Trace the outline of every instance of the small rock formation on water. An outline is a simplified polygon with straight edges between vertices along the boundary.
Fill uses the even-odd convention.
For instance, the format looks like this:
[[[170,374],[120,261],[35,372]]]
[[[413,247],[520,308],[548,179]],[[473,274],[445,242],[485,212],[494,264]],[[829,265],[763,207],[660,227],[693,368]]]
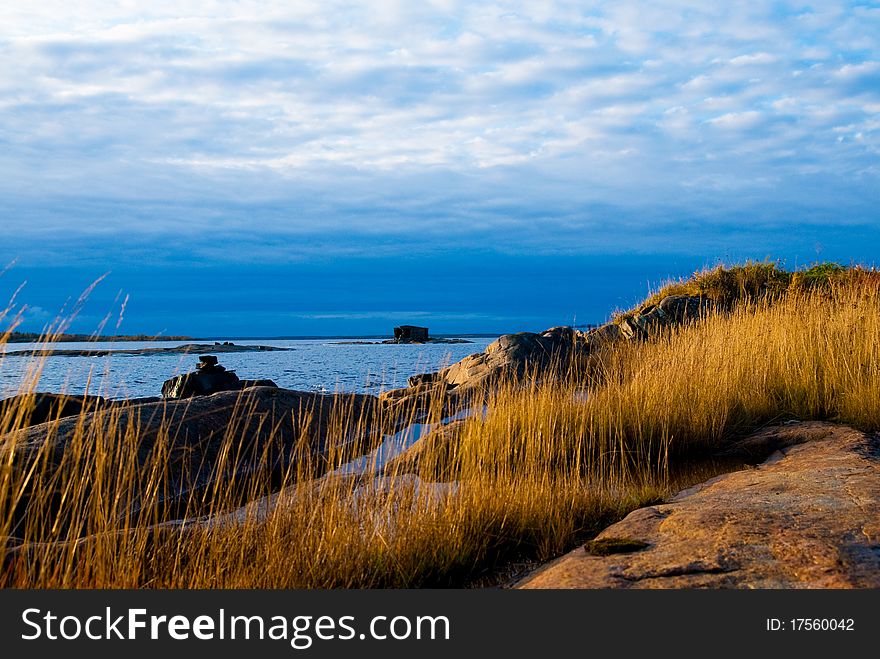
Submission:
[[[459,338],[433,338],[429,337],[429,328],[410,325],[402,325],[394,328],[393,332],[394,338],[381,341],[380,344],[446,344],[471,343],[471,341]],[[345,342],[351,344],[373,344],[376,342],[360,341]]]
[[[738,444],[743,456],[778,448],[766,461],[754,468],[723,475],[684,491],[666,503],[638,509],[600,533],[596,539],[541,568],[519,584],[523,588],[880,588],[880,438],[847,427],[821,422],[810,422],[761,431]]]
[[[201,355],[195,372],[179,375],[165,381],[162,386],[162,397],[168,399],[177,399],[208,395],[224,391],[233,391],[253,386],[261,386],[278,387],[272,380],[240,380],[234,371],[229,371],[219,364],[217,356],[209,355]]]
[[[394,342],[399,343],[424,343],[428,341],[429,337],[429,329],[426,327],[407,325],[403,325],[394,328]]]

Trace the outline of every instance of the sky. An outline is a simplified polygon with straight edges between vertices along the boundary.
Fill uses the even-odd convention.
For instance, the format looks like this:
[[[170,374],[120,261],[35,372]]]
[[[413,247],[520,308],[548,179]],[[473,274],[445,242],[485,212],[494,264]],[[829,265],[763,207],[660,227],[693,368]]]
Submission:
[[[394,324],[411,322],[449,333],[540,330],[553,325],[598,322],[640,300],[651,287],[718,262],[771,258],[793,268],[819,260],[874,264],[880,238],[880,2],[721,2],[678,0],[651,2],[264,1],[246,0],[63,1],[0,3],[0,271],[0,300],[13,299],[25,330],[38,330],[72,309],[72,301],[104,274],[70,328],[89,333],[110,316],[109,330],[129,333],[240,336],[389,333]]]

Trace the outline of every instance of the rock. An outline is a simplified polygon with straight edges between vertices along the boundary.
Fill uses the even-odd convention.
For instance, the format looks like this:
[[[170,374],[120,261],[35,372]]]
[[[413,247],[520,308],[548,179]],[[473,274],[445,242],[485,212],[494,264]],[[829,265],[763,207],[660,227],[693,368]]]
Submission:
[[[0,444],[6,450],[15,447],[14,467],[25,471],[37,459],[46,461],[46,474],[50,476],[62,463],[70,445],[105,447],[109,451],[125,446],[132,430],[137,429],[139,444],[135,458],[140,465],[152,464],[154,452],[160,450],[167,470],[165,493],[157,503],[159,521],[180,516],[189,502],[188,514],[199,514],[200,493],[234,480],[245,497],[250,477],[258,474],[264,482],[278,478],[292,466],[300,465],[308,476],[320,475],[328,466],[325,459],[331,450],[350,460],[371,450],[381,437],[373,422],[378,402],[375,397],[363,395],[326,395],[267,387],[258,387],[243,391],[225,392],[182,400],[168,400],[116,407],[34,426],[2,436]],[[361,433],[340,438],[336,419],[340,414],[347,418],[363,419]],[[20,522],[28,515],[31,495],[50,501],[54,493],[42,489],[26,493],[17,513]],[[132,504],[134,510],[150,504],[136,496]],[[0,448],[0,460],[6,461],[10,457]]]
[[[880,439],[846,427],[813,421],[762,433],[739,444],[749,450],[776,445],[784,447],[758,467],[724,475],[677,494],[669,503],[638,509],[599,534],[586,551],[582,546],[539,570],[518,584],[525,588],[880,588]],[[595,549],[604,544],[617,550],[604,555]]]
[[[162,397],[172,399],[188,398],[194,396],[208,395],[222,391],[233,391],[255,387],[266,387],[279,388],[274,381],[267,379],[240,380],[233,371],[227,371],[224,367],[219,365],[217,357],[212,355],[202,355],[195,372],[174,377],[164,382],[162,388]],[[235,345],[226,343],[222,345]]]
[[[619,320],[618,326],[624,337],[630,340],[645,339],[655,335],[658,330],[665,326],[675,325],[696,319],[715,308],[714,303],[707,299],[695,296],[684,296],[680,295],[663,298],[658,304],[649,306]]]
[[[621,339],[621,328],[617,325],[613,323],[609,323],[589,332],[588,336],[591,345],[600,346]]]
[[[604,537],[590,541],[585,544],[584,548],[589,554],[597,556],[607,556],[612,554],[625,553],[630,553],[644,549],[650,546],[646,543],[641,541],[624,538],[608,537]]]
[[[218,358],[213,355],[202,355],[195,372],[177,376],[165,381],[162,386],[162,397],[172,399],[188,398],[194,396],[203,396],[225,391],[234,391],[242,388],[242,383],[233,371],[228,371],[218,364]]]
[[[385,393],[382,401],[390,401],[394,412],[408,419],[416,412],[430,408],[442,409],[444,414],[451,414],[474,403],[489,388],[504,380],[521,380],[527,376],[542,377],[554,366],[562,370],[579,369],[578,361],[584,359],[594,351],[621,339],[643,340],[657,333],[660,328],[697,318],[711,308],[711,303],[699,297],[683,296],[668,296],[658,304],[586,332],[563,326],[551,328],[540,333],[525,332],[503,335],[488,345],[484,352],[471,355],[454,364],[437,372],[412,376],[409,380],[410,387]],[[427,404],[430,399],[444,398],[442,404]]]
[[[829,423],[815,422],[803,422],[795,420],[784,421],[780,426],[770,427],[734,441],[715,454],[720,458],[739,458],[749,464],[758,464],[767,460],[768,456],[779,455],[789,447],[810,441],[815,441],[832,438],[839,427]]]
[[[454,405],[453,401],[459,401],[457,396],[450,397],[446,394],[447,388],[445,381],[441,380],[435,382],[427,382],[406,388],[389,390],[380,394],[378,399],[387,422],[386,430],[391,431],[409,424],[430,415],[433,410],[439,417],[448,416],[448,411]]]
[[[631,318],[624,318],[618,325],[621,335],[628,340],[633,340],[641,337],[641,333],[638,324]]]
[[[107,399],[100,396],[95,396],[41,392],[21,394],[0,400],[0,436],[5,432],[37,425],[63,418],[73,417],[101,410],[108,411],[116,407],[127,406],[158,402],[162,399],[158,397],[145,397],[121,400]]]
[[[408,383],[410,387],[415,387],[424,384],[430,384],[436,382],[438,378],[438,373],[423,373],[408,377]]]
[[[679,323],[689,319],[694,319],[699,317],[703,313],[711,308],[712,303],[703,298],[691,296],[680,296],[669,296],[660,301],[658,307],[669,321]]]
[[[245,389],[255,387],[264,387],[279,388],[277,384],[273,380],[267,379],[258,379],[254,380],[240,380],[240,388]]]
[[[515,379],[522,378],[533,371],[537,373],[555,363],[564,365],[569,362],[574,354],[587,355],[590,349],[585,334],[568,327],[555,327],[538,334],[526,332],[501,336],[487,347],[485,352],[473,354],[450,366],[435,373],[418,375],[410,378],[410,387],[386,392],[382,398],[401,410],[430,408],[428,401],[440,398],[445,398],[445,405],[434,406],[443,409],[445,413],[451,413],[469,404],[473,398],[480,395],[488,387],[508,378]]]
[[[429,337],[429,331],[427,327],[414,326],[410,325],[403,325],[394,328],[393,332],[394,336],[394,341],[401,343],[423,343],[427,341]]]
[[[414,443],[411,447],[396,457],[388,461],[381,472],[386,475],[414,474],[427,482],[450,482],[458,479],[458,463],[456,459],[461,439],[461,433],[466,421],[458,420],[434,429]]]
[[[50,420],[79,415],[84,410],[93,410],[108,403],[103,397],[96,396],[73,395],[39,392],[29,394],[20,394],[0,401],[0,419],[7,419],[7,411],[12,411],[8,423],[13,427],[23,427],[40,424]]]

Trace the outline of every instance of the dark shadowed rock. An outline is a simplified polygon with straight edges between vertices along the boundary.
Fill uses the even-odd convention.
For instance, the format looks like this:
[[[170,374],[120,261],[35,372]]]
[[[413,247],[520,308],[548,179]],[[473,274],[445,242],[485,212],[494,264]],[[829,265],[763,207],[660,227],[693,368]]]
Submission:
[[[759,434],[739,445],[746,452],[784,447],[756,468],[724,475],[680,493],[668,503],[639,509],[603,531],[586,549],[579,548],[535,572],[518,586],[527,588],[880,588],[880,439],[846,427],[813,422]]]
[[[658,308],[662,313],[667,322],[678,323],[697,318],[702,314],[710,310],[714,307],[713,303],[706,299],[692,296],[680,296],[669,296],[660,301]]]
[[[174,377],[164,382],[161,389],[163,398],[176,399],[208,395],[224,391],[235,391],[243,388],[242,383],[237,376],[234,371],[228,371],[218,363],[218,358],[213,355],[201,355],[195,371]]]
[[[438,381],[441,377],[439,373],[424,373],[408,377],[408,385],[411,387],[416,387],[425,384],[432,384]]]
[[[162,397],[172,399],[188,398],[194,396],[208,395],[224,391],[234,391],[251,387],[270,387],[277,388],[277,384],[273,381],[268,379],[244,380],[239,379],[234,371],[228,371],[218,363],[218,358],[213,355],[202,355],[194,372],[177,376],[165,381],[162,386]]]
[[[240,383],[242,389],[254,387],[265,387],[278,388],[278,386],[273,380],[267,379],[258,379],[254,380],[242,379]]]
[[[20,522],[27,516],[30,496],[41,496],[44,501],[54,496],[52,476],[74,449],[87,455],[120,452],[143,466],[161,462],[164,481],[160,497],[151,503],[136,496],[131,508],[160,505],[156,521],[180,516],[185,507],[188,514],[200,513],[200,493],[234,481],[244,497],[252,475],[266,482],[279,478],[286,470],[296,468],[309,477],[325,472],[329,453],[336,452],[352,458],[370,450],[381,436],[373,429],[377,398],[363,395],[334,396],[265,387],[185,399],[117,406],[34,426],[3,436],[0,459],[7,461],[9,450],[14,450],[14,468],[26,471],[35,460],[45,460],[46,479],[35,482],[22,501],[18,515]],[[343,429],[357,425],[364,429],[343,436]],[[342,417],[363,423],[341,424]],[[203,504],[210,507],[210,496]]]
[[[589,332],[588,336],[591,346],[596,347],[619,340],[623,337],[620,326],[614,323],[608,323]]]
[[[176,376],[162,383],[162,398],[189,398],[193,396],[206,396],[223,391],[236,391],[242,388],[241,382],[234,371],[228,371],[218,363],[216,355],[202,355],[194,372]]]
[[[106,400],[99,396],[90,396],[37,392],[29,394],[20,394],[0,401],[0,419],[6,419],[9,426],[20,427],[35,425],[51,420],[78,415],[84,410],[94,410],[107,404]]]

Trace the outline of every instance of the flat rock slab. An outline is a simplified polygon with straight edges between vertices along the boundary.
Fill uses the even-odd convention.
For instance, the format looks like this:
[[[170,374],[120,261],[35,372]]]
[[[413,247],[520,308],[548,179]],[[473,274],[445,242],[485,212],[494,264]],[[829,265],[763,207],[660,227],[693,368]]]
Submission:
[[[826,423],[806,423],[784,428],[783,447],[757,467],[724,475],[680,493],[668,503],[638,509],[597,536],[596,540],[543,567],[516,585],[524,588],[880,588],[880,438],[850,428]],[[804,443],[792,445],[799,435]]]

